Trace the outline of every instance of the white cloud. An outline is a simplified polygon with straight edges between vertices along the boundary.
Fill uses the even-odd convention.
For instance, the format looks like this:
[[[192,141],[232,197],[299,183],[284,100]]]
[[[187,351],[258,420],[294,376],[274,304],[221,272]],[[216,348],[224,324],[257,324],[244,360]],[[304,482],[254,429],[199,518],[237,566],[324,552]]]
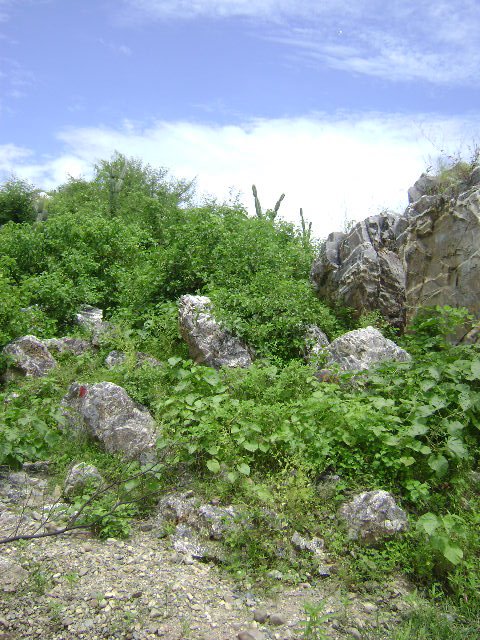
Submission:
[[[398,81],[422,80],[438,84],[464,84],[480,82],[480,4],[471,0],[394,0],[387,2],[376,0],[301,0],[185,0],[124,0],[129,19],[190,20],[200,17],[213,19],[240,18],[250,20],[249,28],[254,29],[261,35],[291,48],[298,60],[308,60],[331,68]]]
[[[140,158],[154,166],[165,166],[178,178],[197,178],[198,190],[228,200],[230,190],[239,191],[243,202],[253,214],[252,183],[256,184],[264,208],[272,207],[282,192],[287,194],[280,210],[283,217],[297,223],[299,208],[303,207],[306,218],[313,221],[316,234],[320,236],[342,228],[345,217],[359,220],[384,208],[401,211],[405,206],[407,190],[425,168],[431,157],[465,148],[480,132],[480,117],[445,118],[429,115],[413,117],[372,114],[345,114],[334,117],[318,114],[294,119],[256,120],[242,125],[219,126],[181,122],[157,122],[147,127],[125,121],[120,128],[93,127],[65,130],[58,136],[64,150],[55,157],[39,161],[16,154],[11,144],[3,160],[0,146],[0,168],[5,168],[10,158],[17,173],[43,188],[51,188],[66,180],[67,175],[88,175],[94,162],[111,156],[114,150]]]

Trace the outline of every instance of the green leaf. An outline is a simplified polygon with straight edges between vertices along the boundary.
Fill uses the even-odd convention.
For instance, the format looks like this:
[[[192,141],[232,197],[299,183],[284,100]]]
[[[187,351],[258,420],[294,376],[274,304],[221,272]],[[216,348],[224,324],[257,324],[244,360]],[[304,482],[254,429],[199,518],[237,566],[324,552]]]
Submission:
[[[480,380],[480,359],[479,359],[472,361],[471,365],[472,379],[475,380]]]
[[[446,447],[447,451],[451,453],[453,457],[461,459],[465,459],[468,455],[467,450],[463,441],[458,437],[453,436],[449,437],[446,443]]]
[[[220,464],[218,460],[214,459],[209,459],[206,464],[208,469],[213,473],[217,474],[220,470]]]
[[[182,358],[178,357],[172,357],[167,360],[167,363],[172,367],[176,366],[177,364],[181,362]]]
[[[247,450],[251,452],[255,452],[259,447],[259,445],[258,444],[254,442],[249,442],[247,441],[243,443],[243,447]]]
[[[447,430],[450,435],[458,435],[458,432],[463,430],[465,427],[465,425],[458,421],[450,421],[445,423]]]
[[[420,517],[417,521],[417,528],[423,530],[427,535],[431,536],[435,531],[438,527],[440,523],[436,515],[430,512],[428,512]]]
[[[443,553],[444,557],[450,562],[454,565],[458,565],[463,558],[463,552],[461,548],[455,545],[452,545],[448,543],[444,546]]]
[[[401,457],[399,460],[400,463],[407,467],[410,466],[415,463],[415,458],[411,457]]]
[[[138,485],[139,487],[139,480],[137,479],[132,479],[126,482],[125,482],[124,486],[125,490],[129,492],[136,488]]]
[[[232,471],[227,473],[227,478],[229,481],[229,482],[233,484],[237,479],[238,478],[238,474],[234,471]]]
[[[429,466],[436,474],[440,478],[444,476],[448,471],[448,461],[442,454],[437,456],[431,456],[428,461]]]
[[[246,476],[249,476],[250,474],[250,469],[249,465],[245,463],[241,463],[240,465],[237,465],[237,468],[240,473]]]

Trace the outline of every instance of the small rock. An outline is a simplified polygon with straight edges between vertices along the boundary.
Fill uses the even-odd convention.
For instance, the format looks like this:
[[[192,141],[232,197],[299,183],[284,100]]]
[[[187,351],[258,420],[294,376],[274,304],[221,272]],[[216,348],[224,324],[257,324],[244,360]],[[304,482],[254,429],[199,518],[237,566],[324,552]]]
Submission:
[[[238,640],[264,640],[265,636],[263,633],[256,629],[252,628],[245,631],[240,632],[237,636]]]
[[[360,631],[358,629],[354,628],[350,628],[346,629],[346,631],[350,636],[356,640],[362,640],[362,635]]]
[[[274,625],[275,626],[282,626],[286,624],[287,622],[285,616],[279,613],[274,613],[270,615],[269,620],[270,624]]]
[[[261,609],[258,609],[254,611],[253,616],[254,620],[259,623],[263,624],[268,620],[269,616],[269,615],[266,611]]]

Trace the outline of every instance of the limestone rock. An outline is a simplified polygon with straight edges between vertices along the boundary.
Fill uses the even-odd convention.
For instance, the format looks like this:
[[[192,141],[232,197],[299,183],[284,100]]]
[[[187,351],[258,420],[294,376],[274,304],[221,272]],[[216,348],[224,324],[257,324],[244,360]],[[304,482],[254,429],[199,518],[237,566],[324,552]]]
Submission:
[[[391,536],[408,530],[408,522],[406,514],[396,503],[392,495],[385,491],[377,490],[359,494],[350,502],[343,505],[338,514],[346,523],[349,535],[353,539],[358,539],[367,543],[374,543],[385,537]]]
[[[44,376],[56,366],[56,362],[48,350],[44,343],[33,335],[28,335],[19,338],[4,347],[3,353],[13,358],[14,365],[9,369],[7,377],[12,374],[19,373],[25,376],[40,377]]]
[[[0,557],[0,590],[4,592],[15,592],[26,579],[29,573],[18,564],[9,559]]]
[[[112,350],[107,356],[105,360],[105,366],[110,369],[115,367],[124,364],[127,358],[127,354],[125,352],[117,350]],[[142,352],[136,352],[135,357],[137,367],[144,364],[148,364],[152,366],[161,366],[162,364],[159,360],[149,355]]]
[[[306,361],[309,362],[322,359],[326,355],[325,347],[329,345],[329,340],[325,333],[316,325],[310,325],[307,329],[305,335],[305,341],[304,356]]]
[[[93,307],[89,305],[84,305],[76,315],[76,321],[78,325],[89,331],[94,331],[99,329],[103,322],[103,312],[101,309]]]
[[[406,303],[408,319],[412,318],[420,306],[449,305],[453,307],[466,307],[476,318],[480,318],[480,254],[478,248],[480,244],[480,189],[477,185],[448,202],[427,202],[425,207],[417,207],[423,198],[407,209],[404,222],[398,237],[400,258],[403,262],[406,273]]]
[[[67,394],[62,401],[62,407],[71,427],[78,430],[84,430],[92,437],[102,442],[108,452],[123,453],[129,459],[139,459],[142,463],[154,459],[154,449],[156,437],[154,420],[146,408],[133,401],[123,388],[109,382],[103,382],[95,384],[81,384],[75,381],[70,387]]]
[[[384,337],[380,331],[370,326],[365,328],[351,331],[346,333],[335,340],[327,347],[329,355],[327,366],[337,366],[344,371],[357,371],[366,370],[379,363],[386,361],[396,361],[405,362],[410,360],[410,355],[404,350],[399,347],[392,341]]]
[[[43,342],[50,352],[52,351],[60,353],[69,352],[75,355],[79,355],[91,349],[91,344],[89,341],[72,337],[64,337],[60,338],[43,339]]]
[[[389,212],[367,218],[362,222],[357,223],[349,233],[333,233],[329,235],[326,242],[312,268],[311,277],[318,296],[332,303],[352,308],[359,314],[376,310],[395,327],[403,327],[405,320],[404,308],[405,304],[405,276],[402,264],[397,254],[396,231],[397,217]]]
[[[212,315],[211,306],[211,300],[205,296],[184,295],[179,299],[179,317],[180,329],[182,336],[188,344],[191,357],[195,362],[218,368],[223,366],[230,367],[248,367],[252,362],[251,354],[244,344],[237,338],[221,327]]]
[[[103,483],[103,479],[97,468],[95,466],[80,462],[71,467],[68,472],[64,483],[63,494],[67,497],[76,493],[87,485],[95,484],[97,487]]]
[[[423,172],[420,177],[411,188],[408,189],[408,199],[409,203],[417,202],[422,196],[435,194],[434,193],[436,189],[438,181],[434,176],[429,175]]]

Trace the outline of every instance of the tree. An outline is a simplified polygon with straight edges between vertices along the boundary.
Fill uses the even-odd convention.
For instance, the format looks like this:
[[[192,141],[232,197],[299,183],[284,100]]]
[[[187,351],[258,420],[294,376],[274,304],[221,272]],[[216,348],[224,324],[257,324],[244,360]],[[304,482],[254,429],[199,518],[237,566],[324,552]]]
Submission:
[[[27,182],[13,176],[12,178],[0,186],[0,224],[4,224],[10,221],[17,223],[30,222],[34,222],[36,217],[35,200],[36,189]]]

